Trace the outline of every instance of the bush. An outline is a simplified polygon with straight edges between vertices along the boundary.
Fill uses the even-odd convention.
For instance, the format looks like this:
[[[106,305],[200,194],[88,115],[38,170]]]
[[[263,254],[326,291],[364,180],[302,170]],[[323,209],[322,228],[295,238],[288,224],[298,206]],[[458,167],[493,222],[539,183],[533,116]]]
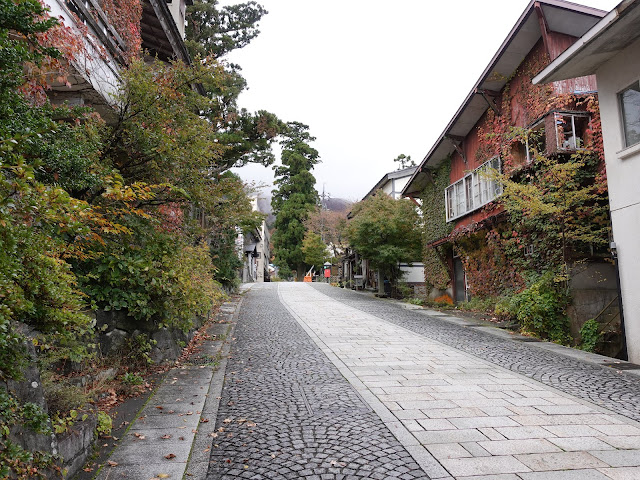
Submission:
[[[569,340],[569,323],[564,308],[567,303],[566,295],[556,283],[554,273],[549,271],[538,277],[534,277],[530,285],[521,292],[500,300],[496,305],[495,311],[497,315],[514,318],[519,322],[522,332],[531,333],[541,338],[550,340],[557,343],[567,344]]]
[[[580,330],[580,334],[581,342],[579,348],[585,351],[590,352],[595,352],[597,345],[600,340],[602,335],[600,331],[600,326],[595,319],[588,319],[583,325]]]

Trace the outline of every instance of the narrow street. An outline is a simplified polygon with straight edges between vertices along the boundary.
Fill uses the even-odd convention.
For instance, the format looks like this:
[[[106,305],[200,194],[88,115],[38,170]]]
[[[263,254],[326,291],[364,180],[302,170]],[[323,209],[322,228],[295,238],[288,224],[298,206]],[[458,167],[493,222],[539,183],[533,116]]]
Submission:
[[[401,478],[526,480],[545,479],[640,479],[640,378],[631,371],[625,372],[594,363],[594,356],[540,343],[515,341],[508,333],[488,327],[478,327],[444,315],[405,308],[396,303],[321,284],[267,283],[255,284],[242,300],[225,375],[207,478],[299,478],[312,479]]]

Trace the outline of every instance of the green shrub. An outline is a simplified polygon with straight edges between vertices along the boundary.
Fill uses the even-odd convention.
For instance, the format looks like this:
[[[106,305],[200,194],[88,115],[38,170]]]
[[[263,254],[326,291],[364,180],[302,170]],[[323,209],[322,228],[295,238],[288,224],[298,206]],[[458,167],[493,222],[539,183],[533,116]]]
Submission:
[[[602,334],[600,331],[600,326],[595,319],[588,319],[583,325],[580,330],[580,334],[581,342],[579,346],[580,349],[590,352],[595,352],[597,345],[601,338]]]
[[[97,423],[96,430],[99,435],[107,436],[110,435],[113,427],[112,419],[107,413],[102,411],[98,411],[97,416]]]
[[[126,385],[140,385],[144,383],[144,381],[143,377],[142,377],[136,373],[126,372],[122,377],[122,382]]]
[[[569,323],[564,308],[567,303],[566,295],[556,283],[554,273],[550,271],[533,278],[529,286],[522,291],[509,297],[499,300],[496,305],[495,311],[497,315],[514,318],[518,321],[523,332],[533,334],[541,338],[564,344],[569,343]]]

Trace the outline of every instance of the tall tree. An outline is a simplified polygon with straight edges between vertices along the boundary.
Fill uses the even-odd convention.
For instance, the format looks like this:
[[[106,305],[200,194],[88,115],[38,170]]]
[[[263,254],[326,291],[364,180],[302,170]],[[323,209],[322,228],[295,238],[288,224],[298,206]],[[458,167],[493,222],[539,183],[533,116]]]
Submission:
[[[288,122],[282,145],[281,166],[274,167],[276,179],[274,183],[278,188],[273,191],[272,206],[276,218],[273,242],[275,253],[275,262],[279,267],[283,276],[293,270],[297,272],[297,277],[301,280],[304,274],[306,264],[304,260],[304,255],[301,249],[306,230],[304,223],[318,202],[318,194],[315,188],[315,178],[311,172],[313,168],[319,161],[319,153],[308,144],[316,139],[308,133],[308,126],[297,122]]]
[[[244,47],[259,34],[258,23],[263,16],[268,13],[261,5],[254,1],[220,7],[218,0],[200,0],[187,7],[186,44],[192,55],[207,56],[211,55],[218,58],[235,49]]]
[[[398,169],[401,170],[409,167],[416,166],[415,161],[412,160],[410,154],[409,156],[402,154],[398,155],[394,160],[395,163],[396,161],[399,165]]]
[[[253,113],[239,107],[237,102],[240,93],[247,88],[247,83],[240,73],[240,66],[226,62],[213,62],[233,50],[244,47],[259,34],[258,21],[268,12],[254,1],[221,7],[218,0],[200,0],[187,8],[186,45],[193,57],[208,65],[215,63],[215,71],[213,75],[203,77],[199,80],[211,102],[200,112],[216,127],[217,134],[216,141],[224,147],[224,153],[217,163],[216,169],[219,173],[232,167],[240,167],[248,163],[259,163],[265,166],[271,165],[275,159],[271,150],[271,146],[282,128],[282,123],[274,114],[261,110]]]
[[[347,228],[347,236],[351,245],[362,257],[368,259],[373,267],[378,269],[381,280],[386,276],[393,284],[400,276],[399,262],[411,262],[420,258],[421,252],[421,238],[420,219],[413,205],[408,200],[396,200],[385,194],[379,193],[357,204],[352,211],[353,217],[350,221]],[[378,288],[382,292],[382,280]]]

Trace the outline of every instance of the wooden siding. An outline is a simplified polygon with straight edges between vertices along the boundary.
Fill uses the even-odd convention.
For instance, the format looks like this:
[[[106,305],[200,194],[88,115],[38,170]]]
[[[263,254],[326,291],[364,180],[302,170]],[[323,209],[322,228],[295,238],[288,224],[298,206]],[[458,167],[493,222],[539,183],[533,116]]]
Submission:
[[[597,90],[596,75],[581,77],[555,82],[552,84],[554,92],[558,94],[592,92]],[[549,32],[548,40],[549,54],[551,61],[555,59],[577,40],[577,38],[564,34],[553,32]]]
[[[526,72],[528,65],[535,65],[540,63],[540,69],[547,65],[551,58],[555,58],[575,42],[576,38],[562,34],[550,32],[547,39],[548,53],[542,39],[536,44],[522,62],[523,67],[510,81],[505,88],[509,88],[511,92],[515,92],[524,87],[526,82],[531,82],[531,75],[539,72]],[[454,152],[451,158],[450,184],[454,183],[489,159],[487,158],[477,159],[477,153],[481,145],[478,130],[487,123],[487,115],[489,106],[486,112],[465,138],[460,147],[464,154],[466,163],[458,152]],[[540,116],[540,112],[531,112],[529,106],[521,103],[519,95],[513,95],[509,106],[511,117],[508,123],[515,127],[527,127]],[[553,88],[554,93],[570,93],[595,91],[597,87],[594,76],[567,80],[554,83]],[[482,208],[455,221],[454,232],[480,222],[501,211],[494,209],[489,212]],[[526,158],[526,153],[523,148],[515,154],[517,160],[525,162]],[[502,97],[495,100],[498,105],[502,105]],[[546,127],[553,129],[553,124]]]

